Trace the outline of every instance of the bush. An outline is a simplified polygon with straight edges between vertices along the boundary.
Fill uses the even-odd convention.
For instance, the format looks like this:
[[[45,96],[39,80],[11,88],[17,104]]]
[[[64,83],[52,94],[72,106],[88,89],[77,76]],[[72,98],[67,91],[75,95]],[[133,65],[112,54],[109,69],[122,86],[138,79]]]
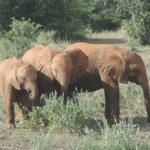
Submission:
[[[20,20],[22,17],[27,18],[25,19],[29,18],[33,21],[40,24],[45,28],[50,30],[51,31],[55,31],[55,37],[58,38],[67,39],[78,38],[79,35],[85,33],[83,32],[87,25],[84,21],[87,15],[87,9],[88,1],[91,1],[89,0],[38,0],[20,0],[22,1],[17,0],[17,1],[8,0],[2,1],[4,0],[0,0],[0,28],[9,29],[8,25],[9,25],[11,21],[11,17],[14,17]]]
[[[1,42],[5,41],[4,42],[3,44],[2,42],[3,48],[2,54],[4,58],[15,55],[17,57],[21,56],[28,48],[30,48],[32,42],[35,41],[36,37],[37,37],[38,31],[41,26],[38,24],[32,23],[30,19],[26,20],[22,19],[23,20],[17,20],[13,18],[10,26],[10,30],[9,31],[4,33],[4,37],[5,38],[1,39]],[[7,44],[5,43],[6,41],[7,43]]]
[[[117,0],[118,2],[117,11],[121,18],[124,19],[125,19],[124,28],[129,36],[129,42],[132,43],[132,42],[135,43],[135,42],[141,44],[150,44],[150,30],[149,26],[150,22],[150,1],[146,0],[126,0],[128,1],[121,0]]]
[[[89,18],[90,22],[90,26],[94,32],[97,32],[105,30],[116,30],[119,26],[120,28],[121,20],[120,21],[119,16],[116,12],[116,7],[117,5],[115,0],[111,1],[111,2],[108,0],[95,0],[93,4],[93,2],[90,3],[92,3],[90,7],[89,6],[90,14]]]
[[[124,28],[128,34],[129,36],[129,40],[131,41],[135,41],[140,44],[150,44],[150,26],[149,28],[150,20],[150,12],[140,12],[137,14],[132,16],[131,20],[126,22],[125,21]]]
[[[44,28],[49,30],[51,31],[55,31],[55,38],[62,39],[74,39],[84,31],[84,26],[86,29],[86,25],[84,22],[84,17],[86,14],[86,12],[87,0],[67,0],[63,1],[57,0],[46,0],[40,1],[42,0],[37,0],[36,2],[30,3],[30,6],[34,8],[29,14],[31,19],[43,25]],[[26,4],[25,7],[27,6],[28,7]],[[25,15],[24,13],[23,17]]]
[[[132,16],[132,12],[136,10],[139,6],[136,5],[138,4],[139,5],[141,0],[117,0],[117,5],[116,12],[118,15],[120,19],[125,20],[130,20],[130,19]]]
[[[66,130],[70,132],[76,132],[81,133],[86,126],[89,120],[93,119],[93,114],[94,110],[93,110],[96,106],[97,105],[95,101],[92,106],[92,102],[90,105],[88,102],[89,97],[87,96],[82,97],[81,102],[83,102],[78,105],[71,102],[67,102],[69,103],[65,106],[63,103],[63,98],[61,98],[57,99],[55,95],[50,101],[50,98],[44,98],[46,101],[46,105],[42,108],[38,107],[34,108],[32,112],[29,115],[30,120],[24,120],[19,126],[23,127],[24,128],[40,128],[49,125],[53,128],[61,130]]]

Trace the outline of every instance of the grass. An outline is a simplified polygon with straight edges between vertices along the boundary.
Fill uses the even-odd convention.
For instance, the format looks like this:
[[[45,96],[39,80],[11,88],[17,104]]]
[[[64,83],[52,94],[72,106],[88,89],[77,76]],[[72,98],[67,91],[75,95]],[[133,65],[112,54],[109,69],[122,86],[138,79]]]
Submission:
[[[54,33],[53,31],[49,32],[51,31],[43,32],[45,31],[41,31],[37,37],[35,42],[32,43],[32,45],[41,44],[47,46],[51,48],[53,48],[59,51],[61,51],[67,47],[70,43],[72,41],[56,41],[53,39]]]
[[[63,99],[61,96],[59,99],[54,96],[51,98],[49,98],[45,97],[46,103],[47,104],[43,107],[37,107],[33,109],[29,116],[30,118],[29,120],[25,120],[19,124],[19,127],[28,128],[38,128],[48,126],[62,131],[63,130],[68,131],[71,133],[82,133],[85,127],[93,120],[94,120],[94,114],[99,108],[99,104],[100,106],[99,100],[91,101],[90,96],[89,98],[88,94],[85,96],[81,95],[77,97],[80,101],[79,105],[75,104],[71,101],[65,106],[63,103]]]
[[[141,143],[141,139],[139,137],[138,133],[139,131],[137,127],[136,129],[134,124],[133,126],[132,121],[128,123],[122,122],[121,123],[114,126],[110,129],[107,125],[106,122],[103,128],[101,129],[101,133],[97,134],[96,134],[89,130],[86,134],[86,136],[84,135],[78,136],[80,135],[74,135],[74,136],[69,138],[69,140],[66,135],[67,143],[63,143],[63,145],[58,144],[64,141],[62,140],[64,139],[58,138],[58,136],[55,132],[51,130],[47,133],[45,134],[41,137],[34,141],[30,150],[39,150],[44,149],[42,150],[57,149],[64,149],[66,148],[70,150],[111,150],[148,150],[150,149],[150,145],[143,143]]]

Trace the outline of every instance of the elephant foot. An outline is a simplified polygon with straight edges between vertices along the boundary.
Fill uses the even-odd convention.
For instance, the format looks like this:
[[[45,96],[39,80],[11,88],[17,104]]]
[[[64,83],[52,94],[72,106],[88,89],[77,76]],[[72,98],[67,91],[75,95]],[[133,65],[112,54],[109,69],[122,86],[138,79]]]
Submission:
[[[119,120],[121,119],[117,118],[117,119],[113,117],[108,119],[107,118],[108,126],[111,127],[114,125],[119,123],[120,121]]]
[[[16,128],[15,124],[13,123],[8,123],[8,127],[7,125],[8,129],[12,129]]]

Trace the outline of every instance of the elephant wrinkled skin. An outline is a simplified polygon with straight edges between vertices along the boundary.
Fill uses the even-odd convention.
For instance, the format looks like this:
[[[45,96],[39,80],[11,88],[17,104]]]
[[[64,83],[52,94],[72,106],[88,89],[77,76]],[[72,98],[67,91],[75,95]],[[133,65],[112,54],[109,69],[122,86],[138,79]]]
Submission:
[[[43,93],[48,93],[48,94],[52,91],[54,91],[53,84],[53,76],[51,70],[51,62],[53,58],[57,53],[58,55],[58,51],[55,50],[42,45],[38,45],[30,49],[23,55],[22,59],[30,64],[35,68],[38,73],[38,84],[41,95]]]
[[[72,92],[76,88],[83,91],[85,90],[90,91],[94,91],[103,87],[105,95],[105,116],[109,123],[119,122],[120,107],[119,106],[119,87],[118,82],[127,83],[130,81],[135,83],[141,86],[143,90],[145,101],[146,108],[148,116],[148,120],[150,120],[150,101],[149,88],[147,76],[145,66],[141,57],[135,53],[127,51],[117,46],[102,44],[75,43],[66,48],[65,50],[54,57],[51,64],[52,72],[55,79],[57,80],[61,87],[61,91],[64,92],[64,95],[70,96]]]
[[[22,110],[22,113],[26,113],[29,109],[30,111],[33,104],[34,105],[38,104],[39,100],[39,93],[37,83],[37,73],[33,67],[27,63],[19,59],[17,59],[14,57],[12,58],[10,58],[6,59],[0,63],[0,95],[3,96],[5,102],[7,114],[8,116],[8,123],[9,127],[11,127],[15,126],[14,115],[14,102],[16,102],[21,110]]]

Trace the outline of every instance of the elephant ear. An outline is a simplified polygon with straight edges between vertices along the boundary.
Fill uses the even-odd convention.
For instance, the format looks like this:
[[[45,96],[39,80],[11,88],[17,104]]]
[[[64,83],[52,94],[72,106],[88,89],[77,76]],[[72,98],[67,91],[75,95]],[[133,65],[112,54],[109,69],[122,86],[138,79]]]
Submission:
[[[80,78],[85,74],[88,67],[88,61],[89,63],[88,58],[80,49],[70,49],[72,50],[68,50],[64,51],[67,52],[70,56],[72,61],[73,67],[72,75],[71,77],[71,81],[74,82],[78,80]]]
[[[16,74],[17,68],[15,67],[11,67],[13,68],[10,68],[8,73],[9,77],[9,81],[8,81],[10,85],[16,89],[17,90],[21,90],[21,88],[19,82],[17,78],[17,72]]]
[[[37,57],[34,63],[36,65],[34,65],[37,71],[41,72],[42,73],[48,77],[52,80],[53,79],[53,75],[52,74],[50,65],[51,63],[51,58],[47,55],[46,54],[46,53],[41,52]]]
[[[108,56],[108,57],[106,56],[100,60],[100,62],[99,69],[100,73],[105,74],[112,78],[113,79],[123,83],[128,83],[128,80],[126,70],[126,63],[124,59],[120,56],[112,55]]]

